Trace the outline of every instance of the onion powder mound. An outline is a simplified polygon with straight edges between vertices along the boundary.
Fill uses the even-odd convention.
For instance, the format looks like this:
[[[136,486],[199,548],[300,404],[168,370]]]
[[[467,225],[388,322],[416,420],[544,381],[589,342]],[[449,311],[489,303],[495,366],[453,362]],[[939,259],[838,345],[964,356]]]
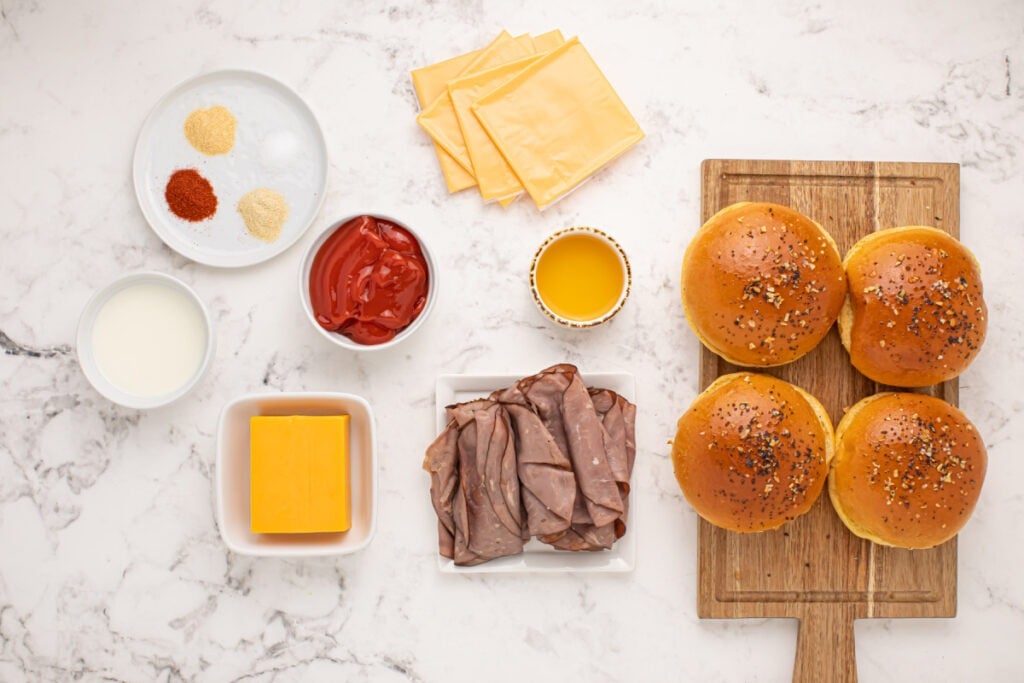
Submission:
[[[241,215],[248,231],[252,236],[266,242],[272,242],[278,239],[288,216],[288,205],[283,195],[273,190],[266,188],[259,188],[244,195],[237,204],[237,209]]]

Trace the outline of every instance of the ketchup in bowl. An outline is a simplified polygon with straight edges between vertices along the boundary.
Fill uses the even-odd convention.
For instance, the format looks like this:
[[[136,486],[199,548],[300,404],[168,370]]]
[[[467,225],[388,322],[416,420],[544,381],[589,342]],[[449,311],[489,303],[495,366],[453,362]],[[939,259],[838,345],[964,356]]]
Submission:
[[[409,231],[390,221],[364,214],[350,220],[337,228],[318,250],[311,266],[308,286],[314,317],[324,329],[342,334],[359,344],[374,345],[388,342],[412,323],[426,306],[430,277],[427,264],[419,243]]]

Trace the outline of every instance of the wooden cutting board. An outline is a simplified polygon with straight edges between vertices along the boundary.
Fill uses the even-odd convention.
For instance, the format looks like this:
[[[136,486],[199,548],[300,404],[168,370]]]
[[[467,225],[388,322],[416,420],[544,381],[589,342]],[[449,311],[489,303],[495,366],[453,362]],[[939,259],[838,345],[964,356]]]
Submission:
[[[956,614],[957,556],[956,539],[934,549],[913,551],[878,546],[851,534],[835,514],[825,491],[810,512],[779,530],[757,534],[741,534],[722,530],[700,519],[698,538],[699,568],[698,615],[703,618],[747,618],[784,617],[800,619],[793,680],[800,683],[849,682],[857,680],[853,623],[857,618],[952,617]],[[789,206],[815,219],[833,234],[843,255],[862,236],[880,229],[906,225],[933,226],[959,236],[959,168],[958,164],[796,161],[706,160],[702,166],[702,221],[728,205],[741,201],[769,201]],[[860,375],[850,364],[835,327],[822,344],[797,362],[766,371],[809,391],[823,403],[835,423],[842,417],[844,410],[865,396],[888,389]],[[701,389],[721,375],[741,370],[701,347]],[[956,404],[958,384],[955,379],[924,391]]]

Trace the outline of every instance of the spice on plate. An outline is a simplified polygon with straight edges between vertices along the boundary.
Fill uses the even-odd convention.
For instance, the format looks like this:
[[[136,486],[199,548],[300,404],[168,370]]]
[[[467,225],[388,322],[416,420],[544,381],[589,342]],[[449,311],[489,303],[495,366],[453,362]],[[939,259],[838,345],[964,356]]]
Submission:
[[[237,209],[241,215],[249,233],[254,237],[267,242],[273,242],[279,238],[282,228],[288,217],[288,206],[283,194],[267,188],[259,188],[244,195],[237,204]]]
[[[165,198],[170,209],[176,216],[185,220],[196,222],[210,218],[217,211],[217,198],[209,181],[201,175],[194,169],[182,169],[174,172],[168,181],[165,191]]]
[[[187,139],[194,148],[207,155],[218,155],[228,153],[234,147],[237,122],[235,117],[225,106],[215,106],[207,109],[198,109],[192,112],[186,119],[184,125],[184,132]]]

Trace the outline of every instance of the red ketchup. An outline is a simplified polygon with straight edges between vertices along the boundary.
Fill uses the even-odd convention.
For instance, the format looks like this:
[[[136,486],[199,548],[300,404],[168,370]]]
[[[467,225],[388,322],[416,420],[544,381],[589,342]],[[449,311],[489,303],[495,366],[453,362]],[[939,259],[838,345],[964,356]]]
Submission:
[[[412,323],[425,307],[429,283],[428,266],[419,244],[410,232],[391,222],[363,214],[338,227],[317,252],[310,272],[309,289],[313,312],[319,324],[327,330],[338,332],[360,344],[375,345],[389,341]]]

